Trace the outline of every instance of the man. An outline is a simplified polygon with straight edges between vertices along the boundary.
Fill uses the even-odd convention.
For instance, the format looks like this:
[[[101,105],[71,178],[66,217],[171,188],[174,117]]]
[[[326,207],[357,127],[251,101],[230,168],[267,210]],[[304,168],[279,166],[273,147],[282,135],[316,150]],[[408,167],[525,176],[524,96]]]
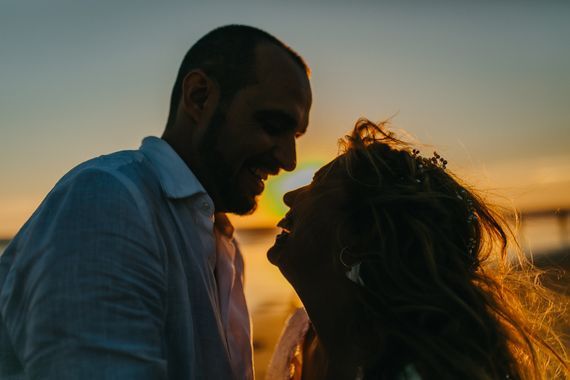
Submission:
[[[0,257],[0,379],[248,379],[253,378],[250,325],[242,289],[243,260],[231,235],[232,229],[224,213],[246,214],[254,210],[266,176],[295,169],[295,141],[307,128],[311,97],[307,66],[299,56],[275,38],[255,28],[233,25],[216,29],[199,40],[184,57],[172,94],[170,114],[162,139],[147,137],[139,150],[119,152],[83,163],[62,178]]]

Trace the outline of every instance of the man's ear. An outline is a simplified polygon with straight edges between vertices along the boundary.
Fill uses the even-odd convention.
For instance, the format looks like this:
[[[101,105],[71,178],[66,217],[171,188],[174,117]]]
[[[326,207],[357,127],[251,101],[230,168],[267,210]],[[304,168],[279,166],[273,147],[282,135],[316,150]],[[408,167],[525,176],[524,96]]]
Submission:
[[[212,80],[201,70],[193,70],[186,75],[183,81],[182,89],[181,110],[189,116],[195,123],[199,124],[204,115],[208,115],[210,112],[209,108],[212,106],[216,107],[219,96],[219,89],[217,84]]]

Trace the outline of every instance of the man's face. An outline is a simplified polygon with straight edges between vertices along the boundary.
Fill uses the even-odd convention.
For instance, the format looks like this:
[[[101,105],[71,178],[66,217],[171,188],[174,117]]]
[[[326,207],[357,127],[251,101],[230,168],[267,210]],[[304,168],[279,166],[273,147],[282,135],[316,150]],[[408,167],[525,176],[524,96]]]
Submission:
[[[220,104],[211,119],[207,130],[199,146],[203,164],[214,190],[217,211],[245,214],[254,210],[256,206],[256,198],[264,189],[264,182],[268,176],[277,174],[281,168],[290,172],[296,165],[296,138],[305,133],[311,104],[311,92],[306,73],[281,49],[272,45],[260,45],[256,51],[256,82],[241,89],[225,104]]]

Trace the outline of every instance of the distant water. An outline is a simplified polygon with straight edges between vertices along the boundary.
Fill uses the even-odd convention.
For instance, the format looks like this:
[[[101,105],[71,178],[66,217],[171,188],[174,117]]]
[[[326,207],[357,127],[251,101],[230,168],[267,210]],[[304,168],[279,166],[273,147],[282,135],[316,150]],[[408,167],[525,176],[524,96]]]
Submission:
[[[570,248],[570,220],[564,220],[553,218],[538,218],[525,221],[518,232],[520,242],[524,250],[527,254],[540,255],[563,248]]]

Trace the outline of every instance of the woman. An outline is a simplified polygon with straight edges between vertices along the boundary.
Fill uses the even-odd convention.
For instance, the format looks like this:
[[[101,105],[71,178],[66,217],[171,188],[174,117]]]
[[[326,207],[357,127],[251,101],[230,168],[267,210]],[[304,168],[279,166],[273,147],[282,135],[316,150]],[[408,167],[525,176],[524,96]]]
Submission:
[[[268,371],[268,379],[550,379],[568,376],[568,370],[549,320],[554,305],[544,289],[531,282],[531,271],[521,255],[517,264],[507,258],[508,231],[499,215],[446,170],[447,162],[436,153],[430,158],[424,158],[384,128],[367,120],[360,120],[351,135],[344,139],[344,153],[318,171],[311,184],[286,194],[283,200],[291,209],[278,225],[284,229],[267,255],[294,287],[306,308],[292,316],[281,338]]]

